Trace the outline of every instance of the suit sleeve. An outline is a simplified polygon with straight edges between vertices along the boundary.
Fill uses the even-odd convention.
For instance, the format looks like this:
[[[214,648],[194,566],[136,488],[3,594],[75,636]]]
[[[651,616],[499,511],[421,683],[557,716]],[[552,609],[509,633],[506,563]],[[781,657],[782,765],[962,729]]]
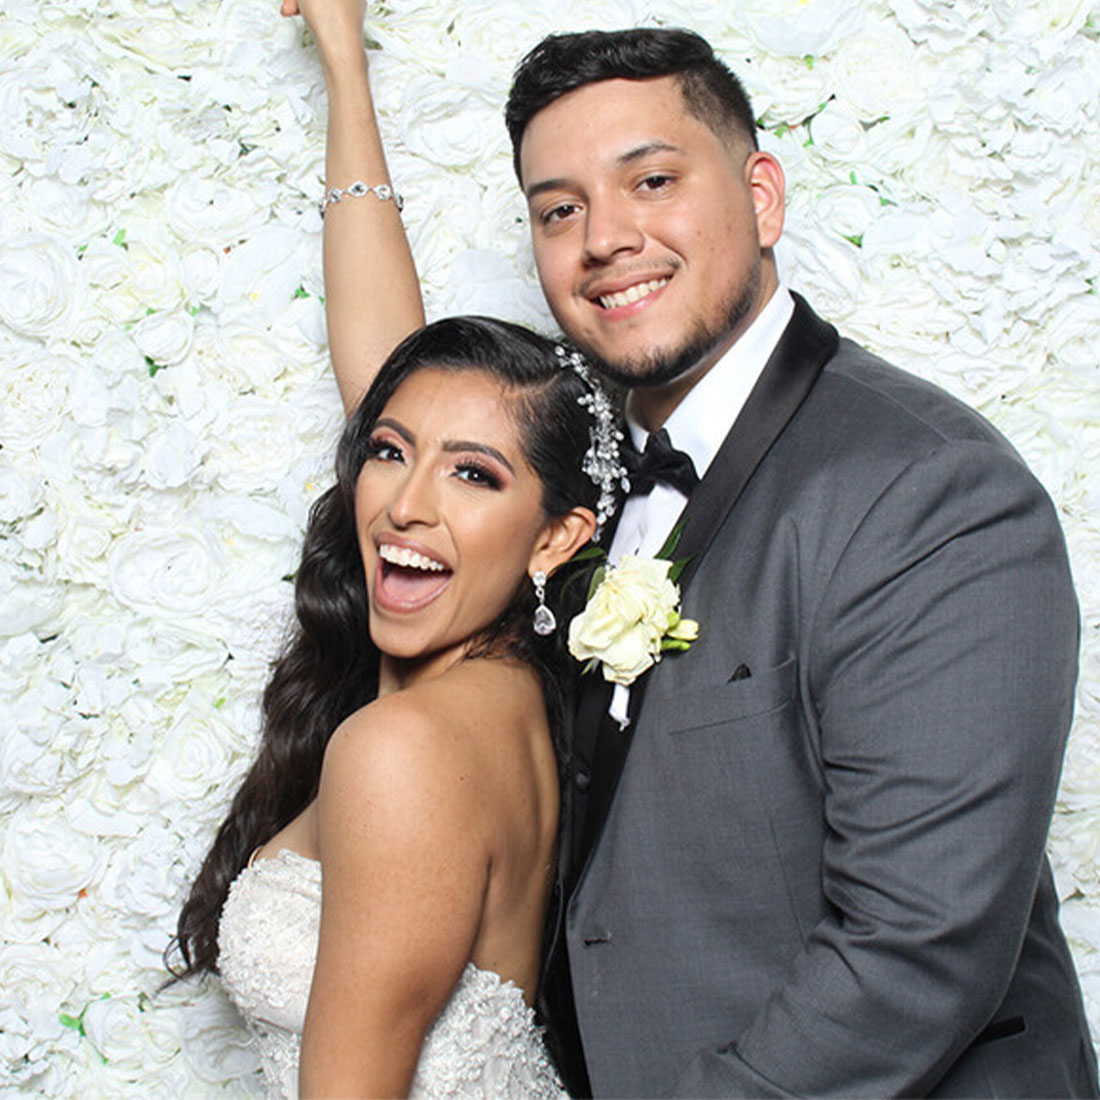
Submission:
[[[806,680],[819,729],[827,827],[822,886],[830,914],[813,929],[783,984],[730,1046],[701,1053],[682,1075],[676,1091],[683,1096],[920,1095],[930,1090],[987,1023],[1005,995],[1023,939],[1040,869],[1072,711],[1078,647],[1078,615],[1061,532],[1050,500],[1015,455],[987,443],[948,443],[901,473],[868,509],[837,562],[815,614]]]

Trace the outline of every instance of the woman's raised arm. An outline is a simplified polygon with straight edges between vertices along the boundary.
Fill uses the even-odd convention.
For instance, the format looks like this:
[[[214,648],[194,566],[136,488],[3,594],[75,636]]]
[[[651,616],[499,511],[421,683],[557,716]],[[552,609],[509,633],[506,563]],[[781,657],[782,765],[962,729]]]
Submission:
[[[425,322],[418,278],[396,200],[370,192],[327,205],[323,235],[326,314],[331,360],[345,409],[350,415],[386,357],[403,337]],[[364,0],[282,0],[282,15],[303,14],[315,38],[328,93],[328,120],[326,158],[326,192],[361,182],[372,188],[393,188],[375,115],[363,38]]]

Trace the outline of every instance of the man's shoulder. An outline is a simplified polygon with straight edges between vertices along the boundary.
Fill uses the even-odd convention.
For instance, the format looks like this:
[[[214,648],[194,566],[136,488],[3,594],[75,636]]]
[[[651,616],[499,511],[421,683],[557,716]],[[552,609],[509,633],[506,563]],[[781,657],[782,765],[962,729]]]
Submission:
[[[886,360],[851,339],[841,337],[835,354],[826,364],[813,391],[807,413],[849,435],[856,426],[855,439],[887,438],[900,445],[907,441],[919,447],[962,441],[991,444],[997,450],[1016,454],[1005,438],[983,415],[941,387]]]

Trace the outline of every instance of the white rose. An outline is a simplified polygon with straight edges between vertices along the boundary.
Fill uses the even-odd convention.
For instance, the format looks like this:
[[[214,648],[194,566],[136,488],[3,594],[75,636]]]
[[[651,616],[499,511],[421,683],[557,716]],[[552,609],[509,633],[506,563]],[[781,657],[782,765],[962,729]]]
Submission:
[[[58,1008],[69,996],[73,985],[72,962],[53,946],[42,941],[35,943],[10,943],[0,948],[0,988],[5,991],[5,1003],[0,1006],[0,1060],[11,1084],[26,1086],[42,1096],[50,1061],[63,1051],[71,1057],[79,1043],[78,1035],[60,1023]],[[59,1092],[46,1095],[66,1095]]]
[[[218,705],[221,701],[194,692],[177,708],[172,728],[159,746],[148,775],[148,782],[165,796],[187,805],[196,813],[211,811],[224,803],[227,778],[240,773],[244,764],[242,732],[227,722]]]
[[[408,149],[438,166],[453,168],[475,164],[485,156],[504,150],[508,136],[501,121],[498,107],[470,88],[463,88],[460,95],[444,78],[425,75],[412,80],[406,87],[404,110],[399,121]]]
[[[126,995],[112,995],[93,1000],[83,1014],[84,1033],[104,1062],[112,1067],[113,1072],[131,1078],[135,1071],[145,1069],[145,1058],[154,1059],[155,1051],[146,1048],[142,1018],[143,1010],[137,997]]]
[[[207,375],[214,373],[226,384],[230,384],[240,393],[253,390],[262,397],[275,397],[279,395],[279,380],[296,373],[295,354],[299,349],[280,333],[258,327],[247,319],[225,321],[215,326],[208,322],[200,326],[200,336],[203,341],[198,356]],[[310,358],[317,359],[316,350]],[[223,404],[218,413],[225,411]]]
[[[840,42],[836,55],[828,62],[828,75],[839,99],[846,104],[865,122],[871,122],[885,116],[912,115],[922,109],[926,90],[935,80],[937,75],[927,58],[899,28],[884,23],[876,26],[875,33],[849,36]]]
[[[88,24],[88,33],[108,56],[123,59],[136,58],[143,66],[168,73],[185,72],[193,66],[202,65],[218,55],[217,20],[182,22],[174,12],[158,12],[155,7],[118,1],[110,19],[91,19]]]
[[[832,52],[845,38],[859,34],[866,17],[862,8],[840,0],[749,0],[737,7],[737,23],[740,30],[768,54],[793,57],[816,56]]]
[[[73,755],[75,732],[71,723],[65,723],[73,692],[57,682],[40,682],[33,689],[9,701],[9,713],[12,726],[0,741],[0,796],[23,795],[49,796],[61,794],[79,772]]]
[[[177,914],[180,895],[187,885],[179,854],[180,840],[177,832],[162,825],[150,824],[129,842],[119,846],[98,892],[103,903],[132,917],[140,917],[169,926]],[[192,807],[183,793],[178,792],[176,806],[186,805],[196,819],[199,813]],[[167,937],[163,937],[162,946],[166,946]]]
[[[57,626],[65,597],[63,589],[41,573],[0,558],[0,637],[12,637],[35,631],[45,634]]]
[[[184,282],[189,298],[203,305],[209,305],[216,295],[220,279],[220,254],[216,249],[207,247],[194,247],[183,250],[181,261],[181,268]]]
[[[202,986],[200,995],[196,996],[192,988],[187,1002],[182,1008],[182,1048],[189,1063],[201,1081],[221,1084],[227,1080],[247,1077],[255,1073],[258,1067],[258,1055],[238,1012],[217,983],[209,981]]]
[[[75,903],[82,891],[92,888],[102,875],[106,866],[107,852],[97,838],[83,835],[71,828],[63,815],[46,804],[18,809],[10,819],[0,858],[0,865],[14,892],[27,906],[50,910],[63,909]]]
[[[268,210],[258,204],[253,193],[212,179],[180,178],[169,190],[166,201],[169,223],[181,239],[211,248],[219,249],[232,246],[259,230],[266,220]]]
[[[14,523],[28,516],[40,506],[43,496],[43,487],[41,482],[36,476],[26,476],[11,464],[11,457],[0,451],[0,523]]]
[[[214,672],[226,663],[228,652],[223,642],[208,631],[192,630],[167,620],[161,620],[153,631],[145,620],[135,625],[128,631],[125,651],[133,662],[141,683],[151,691],[166,687],[174,683],[189,683],[205,673]]]
[[[111,512],[89,507],[82,502],[69,501],[70,506],[56,508],[59,519],[58,540],[58,572],[60,577],[78,583],[105,584],[107,579],[107,554],[113,540],[123,529],[118,516]]]
[[[672,564],[669,560],[625,555],[618,566],[607,568],[603,580],[589,599],[584,611],[573,619],[569,626],[568,646],[572,655],[580,661],[599,660],[606,680],[628,685],[660,659],[662,639],[683,624],[683,638],[689,642],[696,624],[678,617],[679,590],[667,577]]]
[[[33,337],[59,339],[70,333],[83,296],[82,273],[76,257],[61,241],[43,234],[34,234],[0,246],[0,285],[5,289],[0,298],[0,321],[16,332]]]
[[[132,336],[142,354],[158,366],[167,366],[178,362],[184,358],[190,350],[194,333],[194,320],[187,312],[177,310],[170,313],[155,313],[147,316],[137,323],[132,330]]]
[[[28,183],[23,189],[26,200],[28,215],[38,224],[67,240],[87,241],[105,232],[110,224],[111,212],[102,204],[91,199],[87,188],[74,181],[64,181],[45,175]]]
[[[210,471],[224,490],[231,493],[244,493],[263,490],[274,481],[281,479],[298,459],[301,453],[297,432],[295,410],[286,403],[269,401],[256,397],[244,396],[227,408],[214,426],[208,460]]]
[[[148,528],[123,536],[114,543],[109,558],[110,591],[120,603],[137,611],[159,617],[164,613],[198,617],[216,604],[224,568],[224,551],[205,531]]]

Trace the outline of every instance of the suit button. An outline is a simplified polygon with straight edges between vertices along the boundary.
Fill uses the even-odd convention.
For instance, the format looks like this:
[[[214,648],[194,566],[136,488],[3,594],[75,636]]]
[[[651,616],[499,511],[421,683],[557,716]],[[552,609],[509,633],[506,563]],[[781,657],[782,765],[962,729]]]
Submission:
[[[588,773],[584,772],[577,772],[574,776],[574,783],[577,789],[584,792],[589,788],[590,782],[590,777]]]

